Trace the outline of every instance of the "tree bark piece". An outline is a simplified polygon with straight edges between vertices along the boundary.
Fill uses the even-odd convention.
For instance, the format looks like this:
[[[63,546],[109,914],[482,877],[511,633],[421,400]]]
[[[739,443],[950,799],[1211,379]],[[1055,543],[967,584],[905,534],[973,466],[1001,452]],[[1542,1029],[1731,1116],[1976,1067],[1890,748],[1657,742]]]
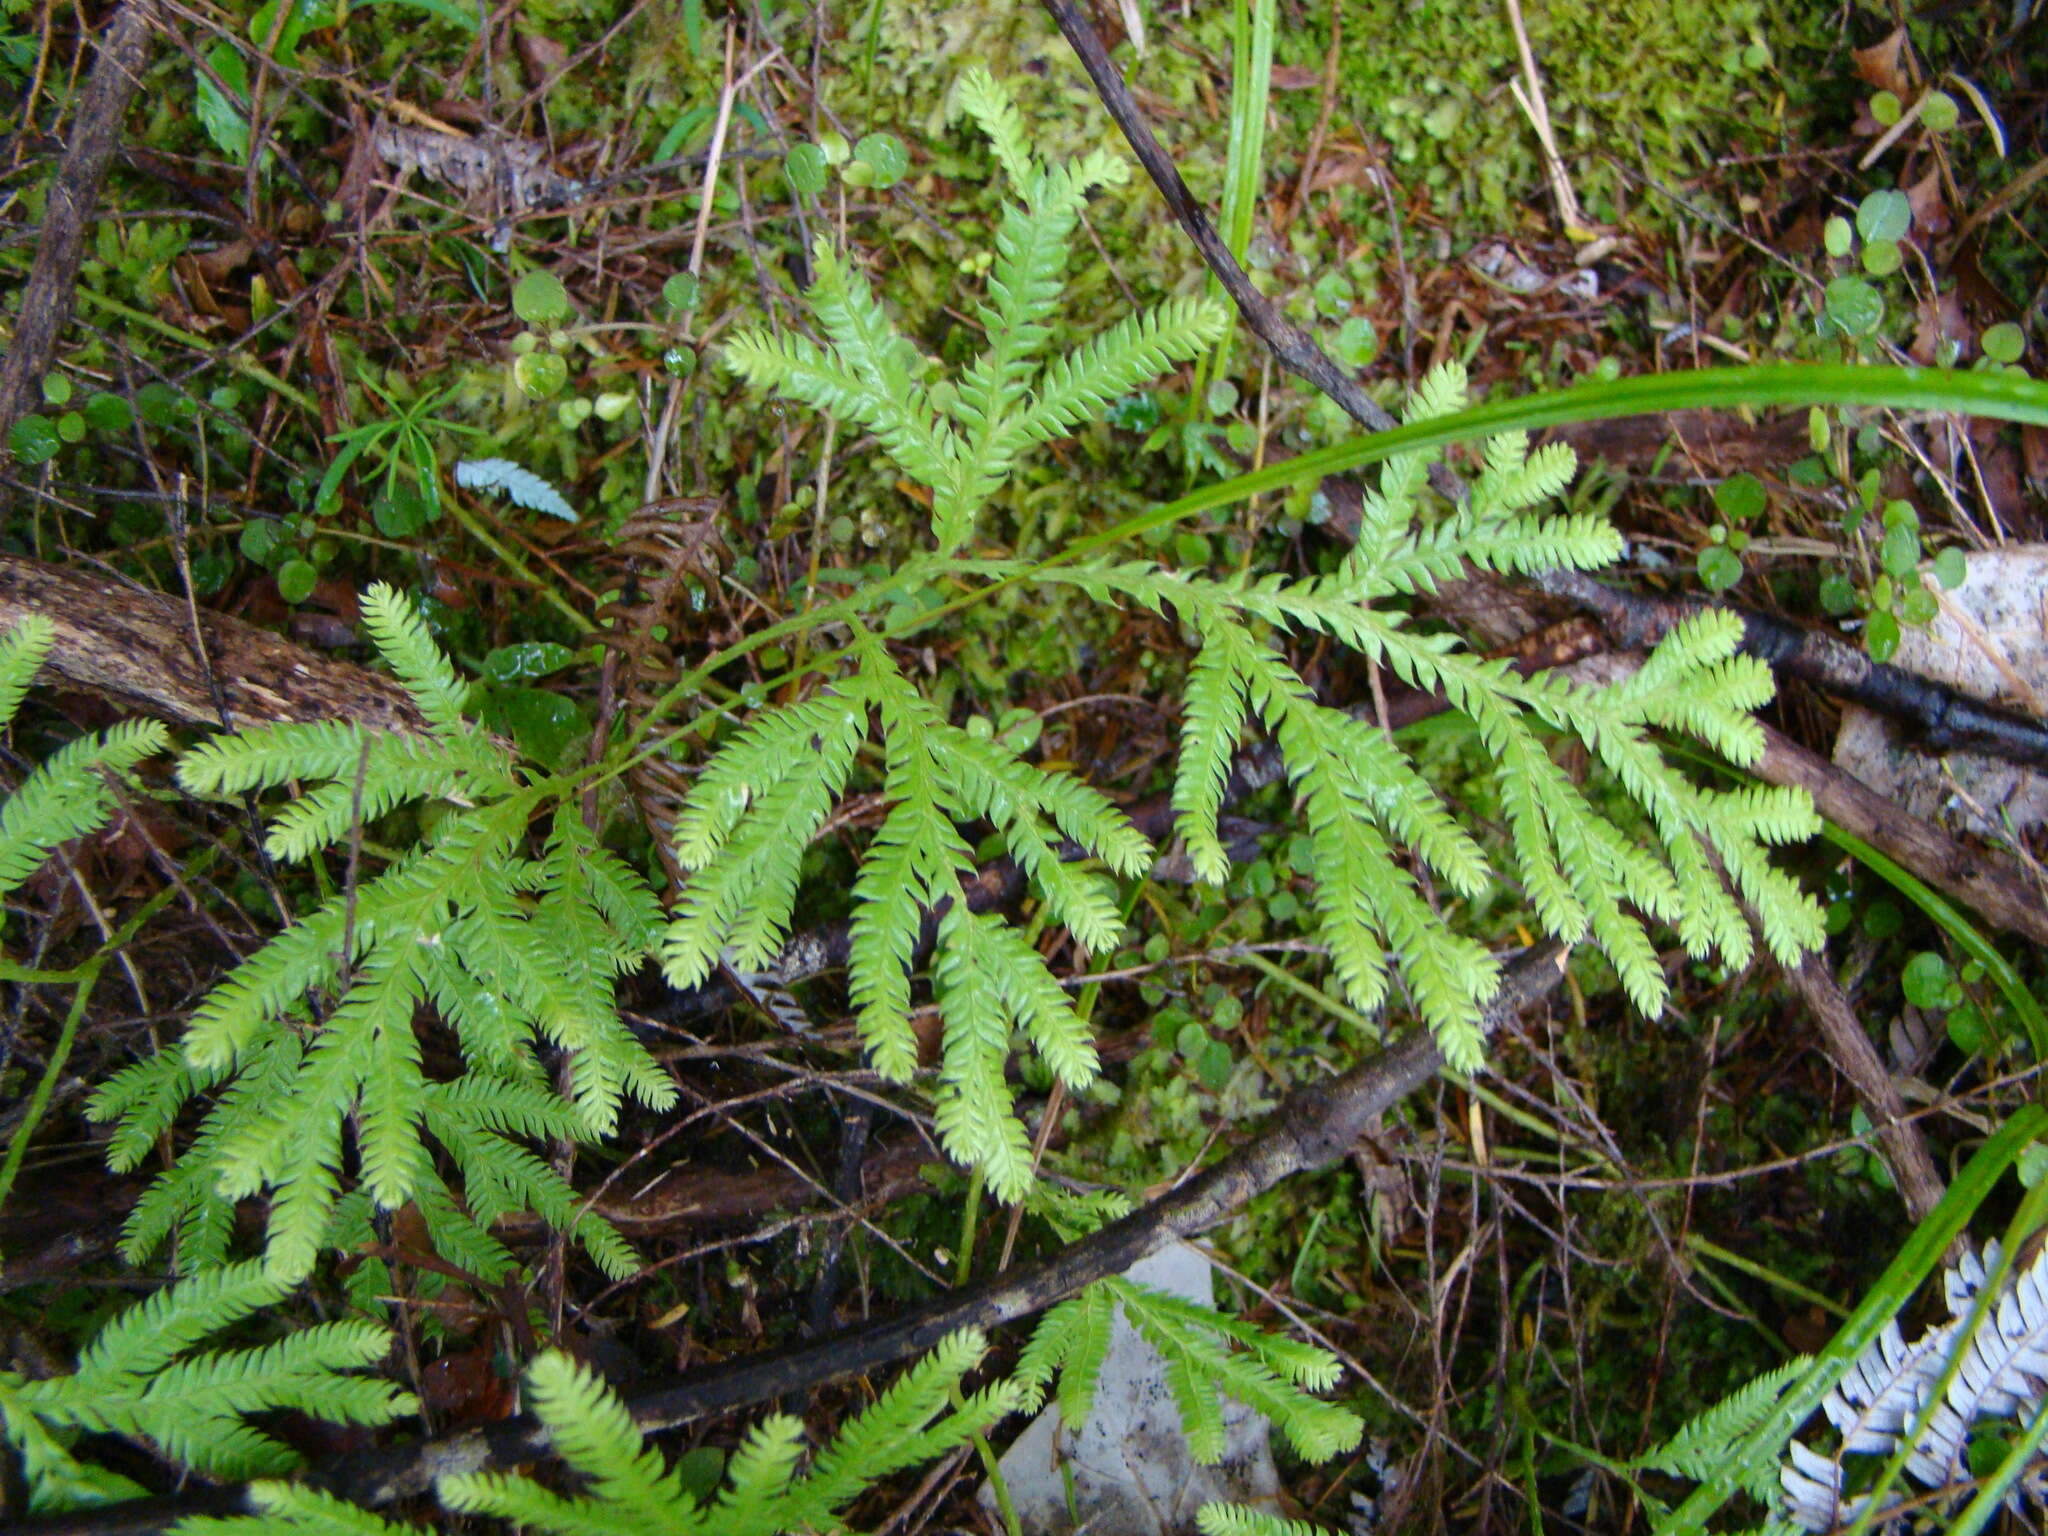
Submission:
[[[1853,776],[1765,724],[1765,754],[1752,771],[1765,782],[1806,788],[1823,818],[1886,854],[1919,878],[1951,896],[1988,923],[2048,946],[2048,901],[2014,861],[1991,851],[1970,849],[1937,827],[1912,815]]]
[[[53,360],[58,339],[70,316],[80,261],[98,194],[148,58],[156,11],[150,0],[125,0],[108,28],[78,103],[67,148],[48,193],[38,249],[22,298],[12,342],[0,366],[0,461],[9,456],[9,433],[15,421],[41,401],[38,386]]]
[[[350,719],[384,730],[422,732],[426,725],[399,684],[357,665],[319,655],[265,630],[230,617],[200,612],[206,657],[194,654],[191,611],[183,601],[24,557],[0,554],[0,628],[12,628],[26,614],[40,615],[56,626],[57,636],[41,680],[101,694],[132,708],[188,725],[221,727],[207,666],[208,660],[236,725]]]
[[[1889,1156],[1896,1183],[1909,1214],[1916,1223],[1926,1217],[1942,1199],[1945,1188],[1917,1124],[1908,1118],[1908,1111],[1889,1072],[1830,970],[1824,952],[1815,952],[1785,972],[1817,1024],[1829,1058],[1850,1083],[1874,1125],[1878,1138]]]

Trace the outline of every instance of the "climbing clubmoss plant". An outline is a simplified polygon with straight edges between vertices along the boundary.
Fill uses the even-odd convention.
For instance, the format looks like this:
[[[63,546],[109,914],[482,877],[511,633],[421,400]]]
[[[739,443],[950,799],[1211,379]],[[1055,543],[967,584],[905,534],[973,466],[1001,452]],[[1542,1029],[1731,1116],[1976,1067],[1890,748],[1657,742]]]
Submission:
[[[29,1511],[38,1513],[144,1497],[148,1490],[78,1454],[80,1433],[140,1436],[198,1474],[229,1479],[277,1475],[298,1466],[299,1456],[264,1430],[255,1416],[288,1408],[335,1423],[378,1425],[409,1415],[417,1407],[410,1395],[371,1375],[353,1374],[378,1363],[391,1347],[386,1331],[363,1321],[326,1322],[250,1347],[201,1350],[207,1338],[277,1307],[292,1288],[254,1262],[180,1280],[102,1327],[72,1373],[35,1381],[0,1371],[0,1433],[21,1459]]]
[[[1541,922],[1559,938],[1598,944],[1639,1006],[1655,1011],[1667,990],[1643,916],[1675,924],[1690,953],[1745,964],[1753,948],[1745,900],[1773,953],[1788,960],[1821,940],[1820,911],[1763,851],[1818,828],[1804,794],[1780,789],[1701,789],[1663,760],[1651,731],[1688,733],[1744,766],[1763,750],[1752,711],[1771,696],[1767,666],[1737,653],[1738,621],[1720,614],[1682,625],[1630,680],[1594,690],[1473,656],[1452,635],[1422,632],[1399,603],[1471,568],[1514,573],[1607,565],[1621,545],[1605,520],[1538,510],[1569,483],[1576,461],[1562,445],[1530,453],[1520,434],[1491,442],[1465,505],[1442,512],[1426,504],[1427,454],[1393,456],[1367,501],[1357,546],[1332,575],[1219,578],[1142,561],[1027,564],[958,558],[984,504],[1020,453],[1215,340],[1225,317],[1202,301],[1167,301],[1035,372],[1084,193],[1122,173],[1105,153],[1051,168],[1032,159],[1018,115],[994,80],[977,71],[961,92],[1018,198],[1004,207],[984,324],[988,347],[956,383],[927,383],[934,368],[887,317],[858,270],[820,239],[809,303],[827,345],[755,332],[734,337],[726,361],[751,383],[857,421],[931,497],[935,551],[894,580],[1069,583],[1100,602],[1172,613],[1198,647],[1188,682],[1173,803],[1196,871],[1220,882],[1228,863],[1216,826],[1231,754],[1254,721],[1278,738],[1309,823],[1321,934],[1344,992],[1361,1009],[1382,1006],[1397,968],[1453,1067],[1480,1064],[1479,1013],[1499,982],[1494,960],[1426,896],[1419,870],[1453,896],[1476,897],[1497,877],[1487,853],[1395,741],[1368,721],[1317,700],[1278,644],[1289,635],[1333,640],[1470,715],[1497,764],[1512,863]],[[997,917],[970,912],[963,882],[973,868],[960,821],[991,823],[1053,917],[1091,950],[1116,944],[1122,925],[1110,876],[1140,876],[1154,852],[1102,794],[953,724],[919,694],[879,637],[859,625],[842,674],[811,698],[763,713],[716,753],[676,825],[678,862],[694,873],[663,943],[669,977],[681,986],[702,980],[725,954],[744,970],[765,966],[789,929],[803,845],[822,825],[871,729],[880,729],[889,810],[855,884],[850,990],[876,1068],[901,1081],[916,1067],[908,967],[923,911],[941,911],[931,978],[944,1024],[937,1103],[942,1141],[1007,1200],[1029,1184],[1029,1146],[1003,1080],[1012,1031],[1019,1028],[1060,1081],[1082,1088],[1097,1072],[1087,1033],[1034,947]],[[1577,736],[1646,815],[1654,843],[1617,828],[1551,756],[1554,734]],[[1444,367],[1427,379],[1407,410],[1410,421],[1451,413],[1465,404],[1463,372]],[[1107,868],[1107,874],[1063,863],[1060,837]]]
[[[661,1532],[671,1536],[778,1536],[785,1532],[843,1531],[836,1512],[877,1481],[962,1445],[1016,1408],[1023,1394],[1016,1384],[1004,1381],[964,1396],[961,1383],[987,1350],[983,1336],[969,1329],[948,1336],[805,1463],[804,1426],[790,1415],[772,1415],[757,1425],[730,1459],[718,1489],[692,1485],[642,1435],[625,1406],[593,1373],[558,1351],[541,1355],[526,1372],[525,1403],[547,1428],[553,1448],[580,1483],[567,1495],[524,1476],[492,1473],[442,1476],[436,1490],[445,1508],[465,1516],[498,1516],[540,1536],[586,1536],[600,1532]],[[426,1536],[424,1527],[385,1520],[315,1489],[267,1481],[251,1489],[258,1516],[183,1521],[178,1536]]]
[[[189,1099],[216,1092],[191,1147],[149,1187],[128,1221],[124,1249],[137,1262],[175,1233],[181,1270],[200,1271],[228,1260],[237,1199],[271,1191],[265,1260],[278,1274],[303,1276],[324,1247],[362,1228],[366,1202],[386,1211],[411,1201],[441,1253],[486,1279],[502,1278],[513,1262],[488,1229],[500,1215],[529,1209],[575,1234],[608,1274],[630,1274],[634,1256],[608,1223],[577,1209],[571,1186],[521,1141],[608,1134],[625,1095],[662,1108],[676,1090],[617,1016],[613,981],[649,953],[660,915],[646,881],[596,843],[563,783],[521,777],[508,751],[464,715],[466,691],[403,596],[379,585],[364,597],[364,623],[428,724],[420,735],[380,731],[356,723],[280,724],[219,735],[182,757],[177,776],[195,794],[232,795],[295,782],[313,786],[275,814],[265,847],[280,862],[304,861],[332,848],[357,865],[364,827],[403,805],[432,805],[441,813],[425,837],[370,878],[350,882],[236,968],[199,1005],[182,1040],[111,1079],[92,1100],[92,1114],[117,1123],[109,1154],[115,1168],[137,1167]],[[458,1076],[432,1079],[424,1067],[418,1014],[431,1007],[452,1031],[464,1064]],[[569,1053],[569,1095],[557,1095],[534,1051],[543,1040]],[[342,1203],[344,1140],[353,1126],[362,1198]],[[461,1172],[461,1200],[443,1177],[434,1146]],[[538,857],[527,856],[529,830],[538,817],[546,826]]]

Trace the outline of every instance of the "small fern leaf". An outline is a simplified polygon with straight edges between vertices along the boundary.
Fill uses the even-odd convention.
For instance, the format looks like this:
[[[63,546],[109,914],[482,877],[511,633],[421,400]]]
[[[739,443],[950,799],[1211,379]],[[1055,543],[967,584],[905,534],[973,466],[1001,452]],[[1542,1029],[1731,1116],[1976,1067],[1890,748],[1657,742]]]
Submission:
[[[0,637],[0,727],[11,722],[55,640],[55,628],[49,619],[39,614],[27,614],[11,629]]]
[[[1195,357],[1217,342],[1229,327],[1228,311],[1208,299],[1176,298],[1118,322],[1073,353],[1056,360],[1010,430],[1019,442],[1044,442],[1069,432],[1103,409],[1109,401]]]
[[[115,808],[106,775],[123,773],[167,746],[168,734],[160,722],[129,721],[68,743],[35,769],[0,809],[0,891],[12,890],[28,880],[57,846],[103,827]]]
[[[543,477],[505,458],[458,461],[454,467],[454,477],[458,486],[471,490],[505,496],[521,507],[540,512],[570,523],[579,522],[578,514],[562,495]]]
[[[438,736],[457,738],[466,730],[462,714],[468,695],[467,685],[461,684],[408,599],[394,587],[382,582],[373,584],[364,595],[361,606],[363,621],[382,657],[404,685]]]
[[[1325,1529],[1305,1521],[1294,1520],[1248,1506],[1210,1501],[1201,1506],[1197,1513],[1196,1525],[1202,1536],[1329,1536]]]
[[[964,74],[958,88],[958,102],[988,137],[1007,178],[1019,189],[1029,185],[1034,173],[1028,132],[1007,88],[985,67],[975,66]]]

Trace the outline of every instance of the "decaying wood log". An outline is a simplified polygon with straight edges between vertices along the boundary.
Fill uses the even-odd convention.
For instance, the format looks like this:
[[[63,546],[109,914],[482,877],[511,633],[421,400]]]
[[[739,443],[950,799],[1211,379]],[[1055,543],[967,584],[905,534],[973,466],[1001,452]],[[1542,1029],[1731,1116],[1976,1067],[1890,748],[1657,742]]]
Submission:
[[[0,554],[0,629],[10,629],[26,615],[42,615],[58,633],[40,680],[104,695],[126,707],[188,725],[221,727],[213,680],[235,725],[344,719],[390,730],[423,731],[424,723],[399,684],[357,665],[320,655],[254,625],[201,610],[197,616],[206,651],[202,658],[193,642],[193,610],[182,600],[21,556]]]

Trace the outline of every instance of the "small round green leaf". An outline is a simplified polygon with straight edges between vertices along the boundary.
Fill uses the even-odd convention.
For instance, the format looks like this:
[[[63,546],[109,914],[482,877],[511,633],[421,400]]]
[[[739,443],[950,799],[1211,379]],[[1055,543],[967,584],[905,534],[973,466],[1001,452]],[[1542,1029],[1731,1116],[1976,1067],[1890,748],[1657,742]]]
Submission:
[[[1968,573],[1967,558],[1960,548],[1951,546],[1939,552],[1932,563],[1933,574],[1944,588],[1952,591],[1960,587],[1966,579]]]
[[[2019,325],[2009,322],[2002,322],[1985,329],[1979,341],[1984,356],[1996,362],[2010,364],[2017,362],[2025,349],[2025,336]]]
[[[61,407],[67,405],[72,397],[73,387],[69,378],[61,374],[52,373],[45,376],[41,382],[41,391],[44,402],[52,407]]]
[[[1939,610],[1939,604],[1934,594],[1922,585],[1908,588],[1901,596],[1896,610],[1903,625],[1915,628],[1923,628],[1932,622]]]
[[[1847,219],[1839,215],[1828,217],[1823,228],[1824,247],[1830,256],[1838,258],[1846,256],[1852,248],[1854,236],[1852,227]]]
[[[1903,262],[1902,250],[1898,242],[1890,240],[1873,240],[1865,245],[1860,256],[1861,266],[1869,275],[1883,277],[1897,271]]]
[[[1881,90],[1870,99],[1869,108],[1872,117],[1881,127],[1890,127],[1896,124],[1903,114],[1903,104],[1896,94],[1888,90]]]
[[[863,136],[854,147],[855,159],[869,166],[873,186],[886,187],[901,179],[909,170],[909,155],[903,143],[893,135],[886,133],[874,133]]]
[[[679,272],[672,275],[665,281],[662,292],[665,303],[676,312],[687,312],[696,306],[700,297],[700,282],[696,276],[687,272]]]
[[[179,414],[179,395],[170,385],[160,382],[150,382],[137,389],[135,396],[136,409],[146,424],[156,427],[168,426]]]
[[[1880,663],[1889,662],[1896,653],[1901,633],[1897,619],[1889,612],[1879,611],[1871,615],[1865,633],[1865,647],[1871,657]]]
[[[1859,204],[1856,215],[1857,232],[1865,241],[1884,240],[1896,241],[1903,238],[1911,227],[1911,203],[1904,193],[1890,188],[1869,193]]]
[[[1918,531],[1902,522],[1887,527],[1880,548],[1880,564],[1885,571],[1896,579],[1903,580],[1912,574],[1917,567],[1921,557],[1921,547]]]
[[[484,676],[492,682],[508,683],[545,677],[573,663],[579,653],[566,646],[549,642],[521,642],[492,650],[485,658],[482,669]]]
[[[1718,593],[1734,587],[1742,578],[1743,569],[1740,557],[1721,544],[1712,544],[1701,550],[1697,558],[1697,569],[1703,585],[1710,591]]]
[[[302,603],[310,597],[318,581],[318,573],[313,564],[303,559],[291,559],[279,568],[276,577],[279,593],[287,603],[295,605]]]
[[[1921,120],[1932,132],[1939,134],[1952,130],[1959,120],[1959,107],[1954,98],[1945,92],[1937,90],[1928,92],[1922,103]]]
[[[844,135],[835,130],[827,129],[820,134],[817,143],[828,166],[844,165],[852,156],[852,148]]]
[[[571,312],[567,290],[558,278],[549,272],[537,271],[523,276],[514,287],[512,298],[513,310],[520,320],[530,325],[548,325],[566,319]]]
[[[83,440],[87,432],[87,424],[82,414],[77,411],[67,411],[57,419],[56,428],[58,435],[62,441],[68,444],[77,444]]]
[[[268,564],[273,553],[283,540],[282,530],[276,522],[266,518],[256,518],[246,523],[242,529],[238,541],[239,550],[244,557],[259,565]]]
[[[1343,320],[1332,340],[1331,349],[1336,359],[1347,368],[1358,369],[1369,365],[1378,354],[1379,340],[1371,321],[1363,316],[1354,316]],[[1612,359],[1602,359],[1603,364]]]
[[[1844,336],[1859,337],[1871,335],[1882,322],[1884,314],[1883,300],[1874,287],[1860,277],[1840,276],[1831,280],[1826,287],[1824,303],[1827,319]]]
[[[550,352],[537,352],[516,358],[514,366],[514,383],[529,398],[546,400],[561,390],[567,382],[567,366],[562,358]]]
[[[37,413],[27,413],[18,418],[9,432],[9,446],[16,459],[26,467],[46,462],[59,452],[62,444],[56,425],[47,418]]]
[[[132,422],[133,413],[127,400],[120,395],[104,391],[91,394],[82,408],[87,424],[99,432],[116,433],[126,430]]]
[[[1832,573],[1820,582],[1818,597],[1823,610],[1832,617],[1843,617],[1856,609],[1856,591],[1853,583],[1844,573]]]
[[[1830,431],[1829,420],[1824,408],[1817,406],[1809,408],[1808,425],[1809,445],[1815,454],[1825,453],[1830,441]]]
[[[1950,1010],[1945,1019],[1946,1032],[1952,1044],[1967,1054],[1975,1054],[1984,1050],[1992,1042],[1992,1033],[1979,1009],[1969,1004]]]
[[[1937,952],[1925,951],[1913,955],[1901,972],[1901,987],[1908,1001],[1918,1008],[1929,1009],[1944,1006],[1953,984],[1950,968],[1946,958]]]
[[[1761,481],[1755,475],[1744,472],[1730,477],[1716,486],[1713,494],[1716,507],[1729,522],[1746,522],[1764,510],[1767,503],[1767,494]]]
[[[372,519],[381,533],[392,539],[406,539],[434,520],[438,509],[417,491],[409,487],[399,486],[386,496],[379,496],[371,504]]]
[[[801,143],[792,148],[784,160],[784,175],[792,189],[801,194],[813,195],[823,191],[827,183],[828,162],[822,149],[817,144]]]

